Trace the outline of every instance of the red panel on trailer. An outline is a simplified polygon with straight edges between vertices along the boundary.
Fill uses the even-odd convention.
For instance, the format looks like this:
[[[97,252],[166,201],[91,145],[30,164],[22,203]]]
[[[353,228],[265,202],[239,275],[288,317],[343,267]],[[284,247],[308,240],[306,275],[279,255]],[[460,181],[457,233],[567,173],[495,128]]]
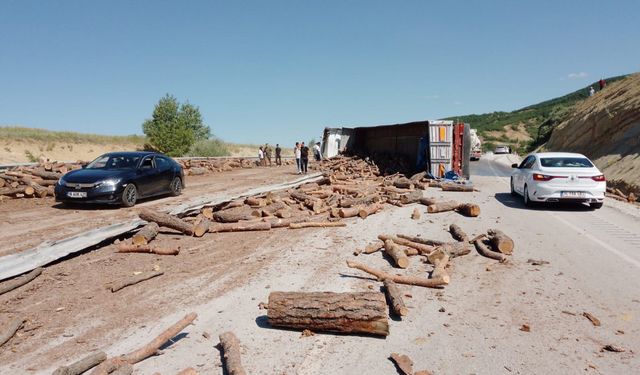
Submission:
[[[465,126],[464,123],[454,124],[453,150],[452,161],[452,170],[462,177],[463,174],[462,168],[463,156],[463,150],[464,130]]]

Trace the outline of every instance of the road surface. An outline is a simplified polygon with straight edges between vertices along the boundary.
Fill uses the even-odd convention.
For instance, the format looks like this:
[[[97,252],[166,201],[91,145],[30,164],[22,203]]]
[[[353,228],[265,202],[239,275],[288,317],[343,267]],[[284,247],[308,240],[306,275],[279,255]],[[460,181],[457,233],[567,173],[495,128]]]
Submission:
[[[508,162],[501,156],[487,156],[472,165],[473,180],[480,191],[472,193],[443,192],[430,187],[424,195],[479,203],[483,213],[477,218],[466,218],[454,212],[428,214],[421,205],[422,219],[410,220],[415,204],[399,208],[391,206],[365,220],[349,219],[346,228],[275,230],[267,232],[210,234],[201,239],[169,236],[160,245],[180,244],[182,251],[178,257],[162,257],[143,254],[114,254],[113,245],[60,262],[47,268],[44,279],[36,279],[25,291],[14,291],[0,297],[1,315],[22,314],[36,322],[34,329],[9,342],[9,350],[0,353],[0,373],[49,373],[57,366],[77,359],[98,348],[112,355],[126,353],[148,342],[153,336],[189,312],[197,312],[200,317],[160,354],[135,365],[135,374],[171,374],[192,366],[203,374],[222,374],[220,355],[216,348],[218,334],[231,329],[243,343],[242,359],[248,374],[397,374],[388,357],[394,351],[412,358],[415,370],[427,369],[435,374],[633,374],[640,368],[640,215],[636,207],[608,200],[600,211],[564,205],[529,209],[508,193]],[[356,257],[352,254],[383,233],[403,233],[449,241],[448,225],[456,222],[471,236],[497,227],[513,237],[516,244],[514,255],[503,265],[473,252],[450,262],[451,283],[442,290],[401,286],[409,310],[409,316],[390,320],[390,335],[385,339],[364,336],[321,334],[305,337],[300,332],[269,328],[259,302],[266,302],[270,291],[378,291],[380,283],[344,266],[349,258],[390,272],[425,276],[430,267],[413,257],[407,270],[392,269],[380,252]],[[104,283],[134,271],[149,269],[157,264],[166,274],[144,285],[133,286],[115,294],[104,290]],[[600,351],[607,344],[625,349],[620,353]],[[586,311],[600,320],[601,326],[595,326],[583,315]],[[549,262],[541,265],[531,265],[529,259]]]

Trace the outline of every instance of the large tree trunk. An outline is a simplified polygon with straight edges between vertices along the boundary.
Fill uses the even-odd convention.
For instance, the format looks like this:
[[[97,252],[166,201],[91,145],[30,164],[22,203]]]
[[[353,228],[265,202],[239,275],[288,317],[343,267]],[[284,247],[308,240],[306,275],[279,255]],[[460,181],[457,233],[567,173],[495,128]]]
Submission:
[[[408,267],[409,263],[409,259],[403,250],[391,240],[389,239],[384,241],[385,251],[387,255],[392,258],[396,266],[403,269]]]
[[[389,304],[396,315],[401,316],[406,316],[408,313],[408,309],[405,305],[402,296],[402,294],[397,284],[390,280],[384,280],[384,285]]]
[[[132,243],[135,245],[146,245],[152,240],[156,237],[159,231],[159,225],[155,222],[151,222],[145,226],[135,234],[132,238]]]
[[[465,216],[470,217],[476,217],[480,215],[480,207],[476,204],[467,203],[463,204],[460,204],[456,209],[459,213]]]
[[[489,229],[488,231],[489,237],[489,241],[493,248],[501,253],[509,255],[513,253],[514,247],[514,243],[512,239],[500,230],[496,229]]]
[[[193,225],[186,222],[175,216],[160,212],[149,209],[144,208],[139,211],[139,217],[143,220],[150,222],[155,222],[160,226],[165,227],[176,230],[182,233],[189,235],[193,235]]]
[[[320,292],[305,293],[301,292],[273,292],[269,295],[268,308],[268,321],[273,326],[300,329],[308,329],[312,331],[325,331],[347,333],[363,333],[375,335],[387,336],[389,332],[387,317],[387,307],[384,294],[376,292],[344,293]]]
[[[458,202],[451,200],[453,201],[447,201],[437,202],[427,207],[427,212],[430,213],[436,213],[450,211],[454,210],[458,208],[459,204]]]
[[[223,353],[225,369],[228,375],[247,375],[242,365],[241,360],[240,343],[236,336],[231,332],[227,332],[220,334],[219,338]]]

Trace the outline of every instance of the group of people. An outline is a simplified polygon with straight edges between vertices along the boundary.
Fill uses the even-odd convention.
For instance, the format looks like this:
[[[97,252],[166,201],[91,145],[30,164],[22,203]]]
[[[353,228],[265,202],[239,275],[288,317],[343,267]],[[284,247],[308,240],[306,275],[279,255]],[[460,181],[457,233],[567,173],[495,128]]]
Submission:
[[[604,79],[600,79],[598,82],[600,92],[602,90],[603,90],[606,85],[606,81]],[[589,88],[589,96],[593,96],[595,93],[596,92],[592,85]]]
[[[297,174],[307,174],[308,170],[309,156],[310,148],[303,142],[296,142],[293,150],[296,161]],[[259,166],[272,166],[271,155],[272,157],[272,149],[267,143],[263,146],[260,146],[258,152]],[[313,145],[312,149],[314,158],[317,162],[322,160],[321,152],[320,141]],[[276,144],[275,151],[275,164],[279,166],[283,164],[281,158],[282,150],[278,143]]]
[[[271,147],[267,144],[263,145],[265,146],[260,146],[258,151],[259,165],[262,166],[272,166],[271,158],[272,152]],[[282,150],[278,144],[276,144],[275,151],[275,161],[276,165],[280,166],[282,165],[281,154]]]

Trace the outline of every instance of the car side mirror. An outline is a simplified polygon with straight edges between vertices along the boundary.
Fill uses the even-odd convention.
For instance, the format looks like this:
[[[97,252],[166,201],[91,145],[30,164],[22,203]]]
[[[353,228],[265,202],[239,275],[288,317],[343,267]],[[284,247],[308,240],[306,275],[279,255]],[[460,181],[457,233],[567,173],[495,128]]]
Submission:
[[[515,163],[510,166],[513,168],[518,168],[518,164]]]

